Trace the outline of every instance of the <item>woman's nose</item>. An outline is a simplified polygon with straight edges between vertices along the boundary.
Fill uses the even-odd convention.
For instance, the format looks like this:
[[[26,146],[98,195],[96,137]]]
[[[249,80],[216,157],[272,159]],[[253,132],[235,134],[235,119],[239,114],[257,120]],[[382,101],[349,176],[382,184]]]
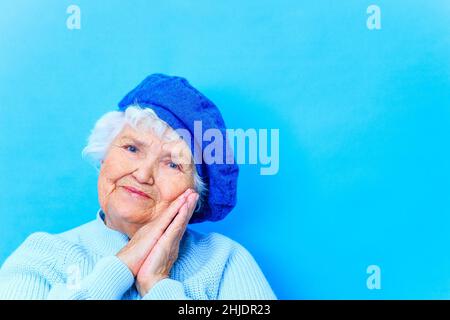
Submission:
[[[137,181],[142,184],[148,184],[153,185],[154,183],[154,171],[156,167],[155,163],[156,162],[152,161],[150,162],[148,161],[144,163],[140,163],[138,167],[134,172],[133,174]]]

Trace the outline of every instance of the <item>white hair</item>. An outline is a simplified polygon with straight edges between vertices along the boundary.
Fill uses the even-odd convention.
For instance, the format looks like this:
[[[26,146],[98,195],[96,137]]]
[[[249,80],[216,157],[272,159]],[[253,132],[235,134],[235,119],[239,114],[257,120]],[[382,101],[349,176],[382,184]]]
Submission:
[[[157,136],[168,141],[174,141],[180,139],[180,137],[175,130],[166,130],[171,127],[156,115],[156,114],[151,108],[143,108],[137,104],[133,104],[124,111],[114,111],[108,112],[101,117],[96,123],[90,134],[86,147],[82,151],[82,157],[89,160],[99,172],[100,161],[103,161],[112,142],[125,126],[127,124],[131,125],[134,129],[140,130],[145,129],[152,129]],[[194,165],[193,175],[195,191],[200,195],[197,204],[196,211],[201,207],[201,203],[206,193],[206,186],[202,179],[199,175]]]

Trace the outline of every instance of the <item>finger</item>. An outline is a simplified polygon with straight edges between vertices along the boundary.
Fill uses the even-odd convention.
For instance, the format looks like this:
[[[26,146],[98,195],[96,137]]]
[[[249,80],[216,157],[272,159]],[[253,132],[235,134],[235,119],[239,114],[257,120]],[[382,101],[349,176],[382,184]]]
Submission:
[[[189,188],[169,205],[165,212],[162,216],[162,220],[167,223],[166,227],[173,219],[180,209],[182,205],[186,202],[190,194],[191,194],[195,191],[193,189]]]
[[[182,223],[184,227],[188,224],[189,221],[192,216],[193,212],[195,209],[196,203],[198,199],[199,195],[197,193],[193,193],[188,196],[188,197],[186,201],[186,211],[184,210],[177,215],[174,219],[174,220],[178,218],[178,222]]]
[[[165,233],[169,239],[171,237],[173,238],[178,236],[181,240],[181,237],[184,233],[186,228],[189,221],[192,216],[197,201],[199,197],[198,193],[194,193],[189,195],[185,205],[183,205],[178,214],[174,219],[167,229]]]
[[[187,202],[181,208],[178,214],[169,226],[159,240],[163,243],[171,243],[177,240],[180,240],[185,230],[187,224],[186,222],[189,216],[189,207]]]
[[[187,200],[187,197],[194,191],[191,189],[187,189],[184,193],[177,197],[169,206],[160,217],[156,229],[154,225],[147,226],[152,229],[156,237],[156,240],[162,235],[179,211],[180,209]],[[144,232],[148,232],[145,229]]]
[[[199,194],[197,193],[193,193],[188,197],[187,201],[189,209],[189,216],[187,219],[186,224],[188,223],[194,212],[197,203],[199,198]]]

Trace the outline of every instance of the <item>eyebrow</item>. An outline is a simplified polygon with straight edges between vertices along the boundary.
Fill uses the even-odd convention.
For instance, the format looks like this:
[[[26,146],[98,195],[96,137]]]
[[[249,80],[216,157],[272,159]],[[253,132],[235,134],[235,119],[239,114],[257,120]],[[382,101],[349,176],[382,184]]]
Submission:
[[[125,135],[121,137],[120,136],[120,141],[128,139],[131,140],[139,147],[149,148],[149,144],[145,143],[146,142],[141,141],[130,135]],[[188,163],[186,163],[192,167],[192,163],[191,163],[188,161],[192,160],[192,158],[188,156],[185,156],[180,159],[185,160],[189,162]],[[171,155],[171,151],[167,150],[163,150],[163,152],[162,156],[165,157]]]
[[[126,135],[125,135],[120,138],[121,141],[127,139],[132,140],[134,143],[140,147],[148,147],[150,146],[146,143],[137,139],[132,136]]]

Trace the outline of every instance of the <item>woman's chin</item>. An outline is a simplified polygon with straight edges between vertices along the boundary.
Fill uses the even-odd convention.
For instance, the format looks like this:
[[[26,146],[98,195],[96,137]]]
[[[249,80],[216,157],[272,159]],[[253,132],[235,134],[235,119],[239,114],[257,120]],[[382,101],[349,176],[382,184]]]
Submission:
[[[148,218],[146,214],[142,214],[147,211],[144,208],[136,206],[127,206],[127,205],[123,203],[115,210],[116,214],[116,217],[125,222],[135,224],[140,224],[147,220]]]
[[[146,201],[142,201],[141,199],[131,196],[125,191],[116,191],[109,200],[109,212],[111,216],[113,216],[111,220],[115,221],[115,224],[125,224],[142,225],[150,220],[153,204],[151,199]]]

